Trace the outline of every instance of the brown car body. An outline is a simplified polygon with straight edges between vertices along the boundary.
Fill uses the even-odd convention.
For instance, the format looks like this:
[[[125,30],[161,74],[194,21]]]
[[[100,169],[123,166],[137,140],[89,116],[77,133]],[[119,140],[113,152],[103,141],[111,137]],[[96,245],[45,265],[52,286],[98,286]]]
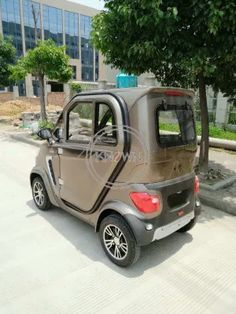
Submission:
[[[193,100],[193,92],[189,90],[170,88],[134,88],[130,89],[88,92],[76,95],[64,109],[51,138],[41,148],[30,176],[31,186],[37,177],[41,178],[45,187],[50,203],[61,208],[94,226],[95,230],[99,231],[102,221],[109,216],[119,215],[124,220],[131,232],[138,247],[146,245],[155,240],[160,239],[184,227],[193,221],[200,212],[200,204],[194,191],[195,174],[193,169],[197,148],[196,135],[191,128],[191,121],[186,132],[191,129],[190,140],[183,144],[163,146],[157,120],[157,112],[160,106],[164,111],[170,108],[186,108],[192,112]],[[96,104],[106,104],[111,109],[116,129],[116,142],[111,145],[105,142],[95,143],[91,149],[91,142],[74,141],[70,139],[69,128],[71,110],[81,103],[89,103],[95,112],[93,116],[96,120]],[[158,212],[145,213],[137,209],[129,195],[133,192],[141,192],[159,196],[161,207]],[[111,154],[118,156],[114,159],[108,159],[105,153],[108,147]],[[93,121],[91,139],[96,139],[96,128]],[[93,154],[103,152],[94,162]],[[129,158],[129,156],[137,156],[143,152],[143,158]],[[179,135],[172,134],[173,138],[177,141]],[[88,162],[89,157],[92,162],[92,171]],[[192,114],[192,122],[194,126],[194,119]],[[113,262],[117,263],[113,257]]]

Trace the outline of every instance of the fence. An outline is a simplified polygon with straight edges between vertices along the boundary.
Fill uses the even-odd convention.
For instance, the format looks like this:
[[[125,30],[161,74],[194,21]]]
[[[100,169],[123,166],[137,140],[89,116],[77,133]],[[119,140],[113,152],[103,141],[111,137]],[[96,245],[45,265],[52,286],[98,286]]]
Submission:
[[[208,110],[209,120],[209,122],[214,124],[216,119],[216,110]],[[200,111],[199,109],[195,109],[195,118],[197,122],[200,122],[201,120],[201,116]]]
[[[230,110],[229,117],[228,123],[234,125],[236,125],[236,110],[232,110],[231,112]]]
[[[225,124],[232,125],[236,126],[236,109],[231,109],[228,114],[228,123]],[[216,120],[216,110],[210,110],[208,111],[209,117],[209,122],[215,124]],[[200,110],[198,109],[196,109],[195,112],[195,118],[197,122],[200,122],[201,120]]]

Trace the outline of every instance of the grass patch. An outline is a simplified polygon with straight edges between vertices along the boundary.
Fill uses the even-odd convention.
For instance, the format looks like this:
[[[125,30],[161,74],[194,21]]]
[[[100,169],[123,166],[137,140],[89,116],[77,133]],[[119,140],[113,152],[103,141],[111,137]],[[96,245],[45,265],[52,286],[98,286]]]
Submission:
[[[217,127],[211,124],[210,123],[209,130],[210,137],[214,138],[218,138],[228,140],[232,140],[236,141],[236,133],[235,131],[225,130]],[[165,123],[161,123],[160,128],[162,130],[166,131],[179,132],[179,128],[177,125]],[[197,135],[201,135],[201,125],[200,123],[196,123],[196,125]]]

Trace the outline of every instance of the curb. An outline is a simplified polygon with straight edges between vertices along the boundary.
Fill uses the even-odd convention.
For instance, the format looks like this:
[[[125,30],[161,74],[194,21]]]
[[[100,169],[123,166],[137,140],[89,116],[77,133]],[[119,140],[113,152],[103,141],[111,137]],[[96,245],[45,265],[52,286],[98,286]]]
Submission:
[[[232,177],[226,179],[221,182],[216,183],[211,186],[204,183],[200,183],[200,187],[205,190],[210,191],[216,191],[227,187],[236,182],[236,176],[232,176]]]
[[[202,203],[203,204],[217,209],[232,215],[236,216],[236,204],[232,204],[232,202],[224,200],[222,200],[222,197],[214,195],[214,193],[212,196],[212,192],[201,189],[200,192],[199,197]]]
[[[236,141],[230,140],[226,140],[215,138],[209,137],[209,146],[211,147],[220,148],[233,151],[236,151]],[[201,140],[201,136],[197,136],[198,144],[200,144]]]
[[[35,146],[39,148],[43,143],[43,142],[41,143],[34,140],[28,137],[29,135],[29,133],[25,134],[26,133],[20,134],[16,134],[6,133],[9,137],[15,140],[28,144]]]

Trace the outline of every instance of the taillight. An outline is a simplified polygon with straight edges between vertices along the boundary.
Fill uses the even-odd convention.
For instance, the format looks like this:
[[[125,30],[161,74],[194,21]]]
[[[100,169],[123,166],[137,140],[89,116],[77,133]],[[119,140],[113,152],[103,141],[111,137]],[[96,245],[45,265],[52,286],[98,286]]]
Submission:
[[[130,197],[134,204],[138,210],[144,213],[151,213],[155,212],[160,211],[161,207],[161,201],[159,196],[157,195],[153,195],[143,192],[131,192],[130,195]]]
[[[164,92],[166,94],[164,95],[171,96],[184,96],[185,94],[183,92],[175,90],[168,90]]]
[[[200,192],[200,184],[198,176],[195,176],[194,187],[194,193],[197,194]]]

